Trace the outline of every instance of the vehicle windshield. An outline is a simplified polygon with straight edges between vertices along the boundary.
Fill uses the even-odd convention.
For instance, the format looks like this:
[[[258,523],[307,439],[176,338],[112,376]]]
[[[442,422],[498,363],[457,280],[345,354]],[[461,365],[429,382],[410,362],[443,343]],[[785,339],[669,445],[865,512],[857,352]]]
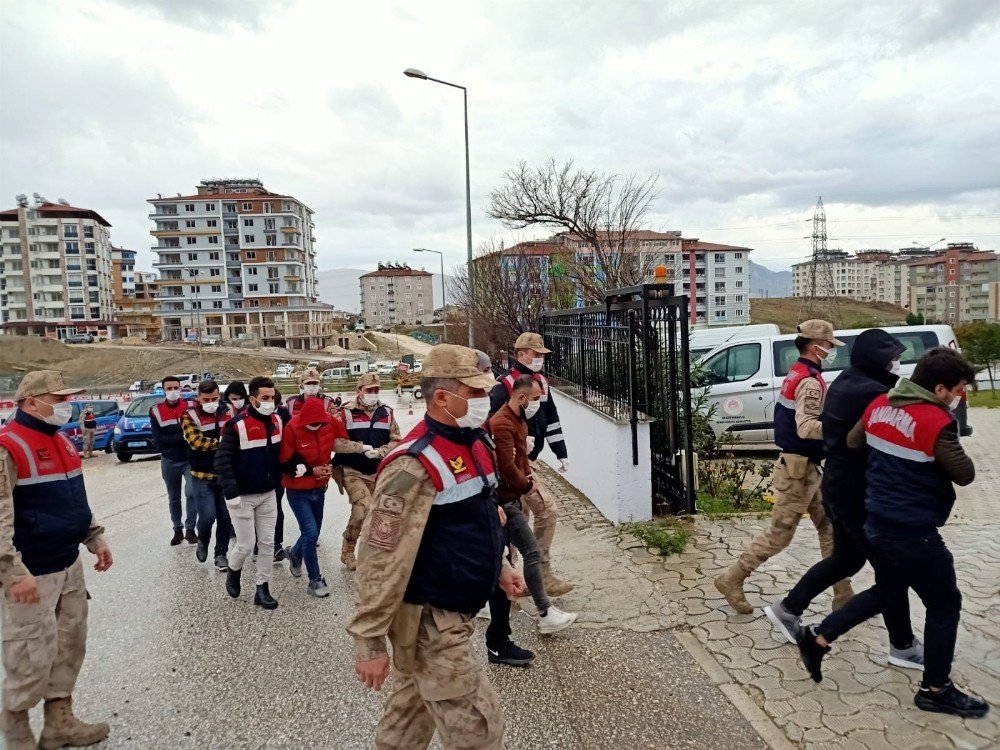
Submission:
[[[147,416],[150,408],[155,404],[163,400],[163,396],[154,396],[143,396],[136,399],[131,402],[125,411],[125,417]]]

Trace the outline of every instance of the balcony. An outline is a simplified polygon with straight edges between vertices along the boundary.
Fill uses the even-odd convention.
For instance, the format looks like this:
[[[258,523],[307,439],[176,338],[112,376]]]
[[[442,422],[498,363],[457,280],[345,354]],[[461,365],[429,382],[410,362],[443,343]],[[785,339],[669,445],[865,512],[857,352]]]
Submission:
[[[151,219],[155,219],[158,217],[163,217],[167,216],[176,217],[178,214],[176,207],[172,207],[168,208],[160,206],[147,216]]]
[[[300,230],[294,226],[283,226],[279,228],[281,232],[287,234],[297,234]]]

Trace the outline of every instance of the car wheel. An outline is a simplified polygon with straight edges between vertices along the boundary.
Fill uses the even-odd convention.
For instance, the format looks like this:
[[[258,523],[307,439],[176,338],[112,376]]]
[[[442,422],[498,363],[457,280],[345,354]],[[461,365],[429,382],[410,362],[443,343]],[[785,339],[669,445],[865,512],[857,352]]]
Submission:
[[[422,391],[419,387],[414,389],[413,394],[414,398],[417,399],[422,399],[423,397]]]
[[[132,454],[123,451],[119,451],[115,454],[120,462],[125,463],[129,462],[132,458]]]

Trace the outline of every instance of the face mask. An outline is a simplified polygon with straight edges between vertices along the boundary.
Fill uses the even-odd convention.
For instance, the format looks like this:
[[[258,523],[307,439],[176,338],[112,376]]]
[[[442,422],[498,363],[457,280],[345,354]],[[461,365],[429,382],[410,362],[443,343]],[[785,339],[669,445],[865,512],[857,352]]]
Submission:
[[[890,362],[886,369],[892,374],[899,375],[901,372],[901,363],[897,360],[893,360],[895,361]]]
[[[540,401],[531,401],[524,407],[523,412],[526,419],[530,419],[534,417],[539,410],[541,403]]]
[[[831,367],[835,362],[837,358],[837,349],[826,349],[816,344],[817,349],[824,353],[823,363]]]
[[[951,401],[949,406],[951,410],[957,409],[961,402],[961,396],[955,396]]]
[[[323,426],[320,424],[311,424],[306,426],[307,429],[313,431],[317,431]]]
[[[378,403],[380,398],[380,394],[372,393],[363,393],[361,396],[361,400],[364,405],[369,406],[373,406]]]
[[[245,399],[237,399],[230,402],[236,410],[240,410],[244,408],[246,402]]]
[[[543,369],[544,365],[544,357],[535,357],[527,367],[533,372],[539,372]]]
[[[271,415],[274,411],[276,406],[274,402],[262,402],[255,406],[255,407],[258,412],[262,415],[267,416]]]
[[[68,402],[60,402],[55,404],[49,404],[53,411],[53,413],[47,417],[43,418],[43,421],[50,425],[60,427],[68,423],[72,416],[72,403]]]
[[[165,398],[167,402],[172,403],[176,403],[180,399],[181,395],[179,391],[165,391]]]
[[[201,406],[204,411],[209,414],[215,414],[219,406],[219,402],[210,402],[204,403]]]
[[[475,429],[480,427],[484,424],[488,417],[491,403],[489,397],[465,398],[453,393],[450,394],[467,401],[468,406],[466,414],[460,417],[455,417],[449,413],[449,415],[456,419],[457,426],[461,428]]]
[[[309,396],[315,396],[319,394],[320,388],[320,384],[306,384],[303,388],[304,395]]]

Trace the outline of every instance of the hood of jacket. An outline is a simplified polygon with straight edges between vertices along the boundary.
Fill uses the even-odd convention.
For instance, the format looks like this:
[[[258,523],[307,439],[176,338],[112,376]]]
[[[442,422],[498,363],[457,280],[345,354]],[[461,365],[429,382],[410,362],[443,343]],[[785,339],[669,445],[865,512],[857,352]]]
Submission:
[[[894,407],[901,407],[918,403],[929,403],[939,407],[950,413],[949,407],[941,402],[933,393],[915,383],[907,378],[900,378],[897,384],[888,393],[889,404]]]
[[[330,422],[332,418],[327,412],[325,403],[323,399],[317,396],[309,396],[304,398],[303,405],[295,416],[299,423],[304,425],[321,423],[325,424]]]
[[[236,394],[243,399],[248,399],[248,392],[245,385],[242,381],[234,381],[227,386],[223,394],[223,398],[228,404],[230,395]]]
[[[862,332],[853,343],[851,354],[851,364],[872,373],[887,372],[887,367],[889,363],[905,351],[905,346],[897,339],[882,329],[870,329]]]

